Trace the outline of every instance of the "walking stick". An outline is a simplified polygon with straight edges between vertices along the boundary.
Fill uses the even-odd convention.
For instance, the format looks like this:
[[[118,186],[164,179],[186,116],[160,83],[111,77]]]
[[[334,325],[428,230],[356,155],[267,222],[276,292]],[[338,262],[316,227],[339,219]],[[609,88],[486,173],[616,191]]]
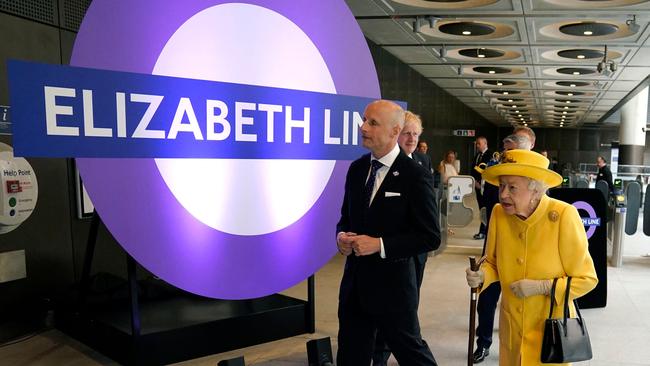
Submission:
[[[468,352],[467,365],[472,366],[473,364],[474,341],[476,328],[475,329],[476,315],[477,302],[478,292],[478,288],[471,288],[470,297],[470,314],[469,329]],[[474,272],[478,270],[480,265],[483,261],[485,257],[481,258],[477,263],[475,256],[469,256],[470,265],[470,269]]]

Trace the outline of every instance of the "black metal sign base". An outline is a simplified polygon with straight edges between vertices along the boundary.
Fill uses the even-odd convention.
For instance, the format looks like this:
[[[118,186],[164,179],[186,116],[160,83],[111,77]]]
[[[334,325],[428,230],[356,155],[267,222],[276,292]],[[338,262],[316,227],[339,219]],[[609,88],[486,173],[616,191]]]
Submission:
[[[124,296],[94,296],[88,291],[91,283],[90,272],[99,218],[95,213],[89,235],[77,302],[60,306],[56,311],[55,324],[60,330],[122,364],[131,365],[157,365],[173,363],[307,333],[315,333],[314,276],[308,279],[307,301],[276,294],[261,298],[246,300],[219,300],[197,296],[171,287],[159,280],[166,288],[161,291],[156,289],[157,285],[136,282],[135,261],[127,254],[128,281],[123,285],[128,288]],[[159,293],[155,297],[150,293]]]

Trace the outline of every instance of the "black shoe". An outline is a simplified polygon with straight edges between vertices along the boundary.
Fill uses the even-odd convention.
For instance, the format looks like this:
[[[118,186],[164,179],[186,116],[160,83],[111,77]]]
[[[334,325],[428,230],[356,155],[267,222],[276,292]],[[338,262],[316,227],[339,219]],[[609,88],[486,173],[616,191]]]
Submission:
[[[480,233],[473,235],[473,239],[478,240],[485,239],[485,234],[481,233]]]
[[[479,363],[483,361],[489,354],[489,348],[487,348],[479,347],[473,354],[473,363]]]

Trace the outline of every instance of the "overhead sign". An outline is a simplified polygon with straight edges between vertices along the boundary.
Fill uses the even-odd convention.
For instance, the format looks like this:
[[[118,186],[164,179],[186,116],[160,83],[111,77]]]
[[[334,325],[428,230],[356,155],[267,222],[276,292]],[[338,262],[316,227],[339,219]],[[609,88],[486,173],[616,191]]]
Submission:
[[[471,137],[475,136],[475,130],[460,129],[458,130],[453,130],[453,135],[456,136],[466,136]]]
[[[80,158],[76,161],[84,183],[102,221],[128,253],[155,275],[182,289],[205,296],[227,299],[253,298],[279,292],[304,280],[329,261],[336,252],[334,233],[340,210],[347,167],[364,150],[353,143],[359,117],[367,100],[380,97],[378,79],[367,43],[345,1],[299,2],[279,0],[197,0],[175,1],[144,0],[132,1],[93,0],[76,37],[70,64],[76,68],[34,66],[33,72],[44,71],[32,85],[43,87],[29,102],[14,99],[14,122],[26,123],[36,129],[19,138],[22,151],[43,154],[77,154],[102,158]],[[14,75],[12,83],[30,79],[30,75]],[[30,119],[31,112],[38,113],[41,119]],[[33,133],[42,140],[28,140]]]
[[[353,160],[366,151],[360,147],[359,128],[363,122],[362,115],[364,107],[374,99],[332,94],[192,79],[10,61],[9,78],[16,120],[21,122],[14,125],[13,142],[17,156],[48,157],[192,158],[290,159]]]

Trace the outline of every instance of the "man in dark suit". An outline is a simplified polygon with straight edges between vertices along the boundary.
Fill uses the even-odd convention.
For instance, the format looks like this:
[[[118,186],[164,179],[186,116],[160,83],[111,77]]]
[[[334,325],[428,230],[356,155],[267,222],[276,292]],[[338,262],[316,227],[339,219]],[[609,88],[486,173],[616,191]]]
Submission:
[[[613,191],[613,187],[612,174],[606,163],[607,163],[606,159],[602,156],[598,156],[597,158],[598,174],[596,180],[596,182],[603,180],[607,183],[610,193],[614,192]]]
[[[478,166],[482,163],[487,164],[491,159],[493,154],[488,150],[488,142],[486,138],[481,136],[475,140],[476,153],[474,157],[474,167]],[[480,173],[476,169],[472,168],[470,175],[475,179],[475,191],[479,208],[480,209],[485,207],[483,196],[481,190],[481,186],[482,178]],[[482,222],[480,225],[479,232],[472,237],[477,240],[485,239],[487,231],[485,226]]]
[[[414,160],[428,172],[432,172],[431,160],[427,155],[417,152],[418,140],[423,130],[422,122],[419,116],[406,110],[404,126],[398,138],[398,144],[400,148],[406,155]],[[376,341],[375,350],[373,356],[373,366],[379,366],[386,365],[391,352],[385,343],[382,332],[378,332],[376,336]],[[419,294],[423,279],[424,272],[428,254],[425,252],[414,257],[418,294]]]
[[[348,171],[340,220],[337,226],[337,246],[341,254],[347,257],[339,294],[339,324],[337,366],[361,366],[370,364],[375,344],[375,333],[379,331],[401,365],[437,365],[428,346],[421,337],[417,309],[419,299],[414,257],[437,248],[441,242],[436,216],[436,204],[433,198],[432,176],[416,162],[405,155],[399,148],[397,141],[404,124],[404,110],[393,102],[381,100],[369,104],[364,113],[364,120],[361,130],[363,146],[371,152],[352,163]]]

